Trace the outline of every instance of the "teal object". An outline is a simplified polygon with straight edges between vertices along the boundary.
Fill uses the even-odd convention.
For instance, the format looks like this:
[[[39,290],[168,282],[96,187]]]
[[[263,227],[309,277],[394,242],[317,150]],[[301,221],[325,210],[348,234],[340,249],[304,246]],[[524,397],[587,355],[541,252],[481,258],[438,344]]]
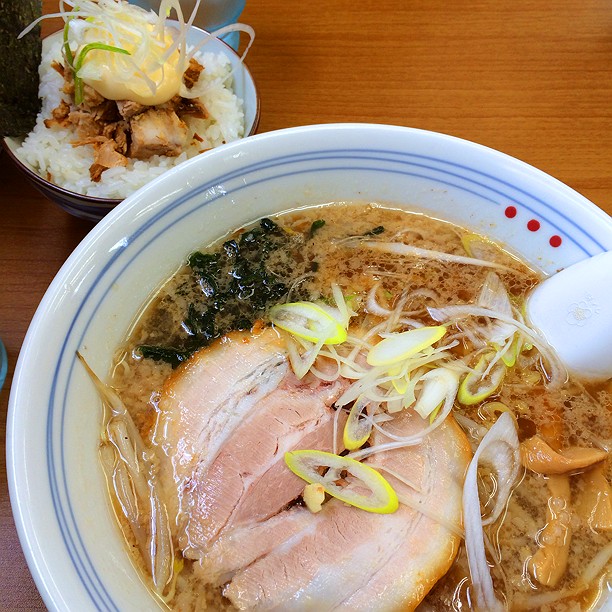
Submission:
[[[238,22],[239,18],[245,7],[246,0],[202,0],[194,20],[193,25],[206,31],[212,33],[228,25]],[[237,52],[240,40],[240,32],[232,32],[218,37]],[[130,0],[131,3],[147,10],[159,11],[160,0]],[[185,0],[181,2],[184,19],[187,20],[195,4],[194,0]],[[171,14],[171,18],[176,17]]]
[[[6,377],[8,364],[8,360],[6,350],[4,345],[0,339],[0,390],[4,383]]]

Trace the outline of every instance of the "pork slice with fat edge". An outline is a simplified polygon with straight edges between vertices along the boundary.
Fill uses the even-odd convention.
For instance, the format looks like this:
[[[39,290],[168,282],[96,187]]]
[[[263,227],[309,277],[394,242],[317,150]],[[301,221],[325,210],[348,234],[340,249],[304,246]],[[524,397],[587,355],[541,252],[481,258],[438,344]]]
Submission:
[[[381,515],[365,512],[332,499],[325,504],[322,512],[312,518],[316,525],[239,571],[225,588],[224,593],[237,608],[243,610],[352,610],[361,609],[386,611],[413,609],[451,565],[457,551],[460,539],[456,532],[461,528],[461,491],[464,475],[471,455],[466,437],[451,417],[420,445],[373,455],[367,462],[375,466],[387,467],[402,476],[402,481],[385,474],[399,495],[408,497],[425,509],[425,515],[402,504],[395,514]],[[424,425],[418,415],[408,412],[397,417],[389,427],[397,435],[409,435]],[[377,433],[373,443],[388,440]]]
[[[184,511],[189,517],[179,540],[184,555],[191,558],[200,558],[223,530],[264,520],[281,511],[301,494],[306,483],[287,469],[284,460],[285,453],[296,448],[312,448],[331,451],[333,446],[334,411],[330,407],[343,389],[342,383],[320,385],[314,388],[294,385],[289,375],[273,390],[257,402],[228,438],[211,465],[198,464],[185,495]]]
[[[282,341],[272,329],[266,329],[257,336],[246,332],[234,332],[196,353],[173,373],[163,387],[159,403],[159,411],[155,433],[155,442],[161,447],[160,478],[167,508],[171,519],[178,519],[181,509],[183,495],[196,469],[205,470],[211,465],[225,442],[257,402],[277,387],[288,371],[287,355]]]

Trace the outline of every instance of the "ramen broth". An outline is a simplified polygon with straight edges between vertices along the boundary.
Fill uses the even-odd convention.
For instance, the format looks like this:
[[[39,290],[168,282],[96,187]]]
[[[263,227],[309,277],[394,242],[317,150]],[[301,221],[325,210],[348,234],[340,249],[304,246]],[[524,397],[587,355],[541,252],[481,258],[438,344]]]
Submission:
[[[223,274],[236,244],[242,245],[250,271],[259,270],[256,260],[265,250],[265,292],[261,295],[247,282],[237,285],[229,267],[225,270],[235,284],[210,290],[212,281],[203,270],[213,260],[204,258],[197,266],[182,266],[140,314],[126,342],[117,353],[111,383],[121,397],[152,455],[165,452],[155,444],[155,428],[161,387],[178,363],[189,358],[190,353],[230,330],[266,324],[266,310],[276,302],[329,299],[331,283],[336,283],[356,307],[357,314],[351,321],[351,329],[375,324],[377,317],[367,312],[368,295],[375,285],[377,305],[390,310],[403,298],[410,319],[426,325],[434,325],[426,307],[476,303],[490,268],[414,257],[405,257],[347,245],[348,237],[368,237],[376,241],[400,242],[433,251],[467,257],[466,249],[505,267],[495,270],[517,307],[543,275],[498,246],[459,227],[421,214],[373,204],[334,204],[291,211],[278,215],[268,227],[258,223],[227,236],[201,252],[221,253],[214,262],[216,272]],[[566,571],[554,586],[541,586],[529,572],[528,563],[541,541],[551,497],[546,476],[521,469],[522,478],[514,490],[503,518],[485,530],[491,545],[489,560],[496,558],[491,571],[496,591],[507,596],[510,609],[584,610],[609,590],[609,562],[592,577],[587,588],[575,589],[585,568],[610,542],[610,525],[594,527],[574,506],[567,507],[572,538]],[[456,401],[453,410],[475,449],[477,442],[469,430],[471,423],[489,429],[503,411],[510,411],[516,420],[520,442],[538,435],[557,451],[571,447],[608,448],[612,437],[612,391],[610,383],[587,384],[573,379],[555,389],[546,384],[546,366],[536,348],[526,345],[512,368],[508,367],[502,386],[492,395],[470,407]],[[168,604],[173,609],[234,609],[218,589],[202,585],[193,569],[193,561],[182,559],[175,542],[177,581]],[[465,550],[462,545],[453,566],[423,600],[421,607],[428,610],[469,609],[469,572]],[[455,359],[468,359],[475,349],[467,332],[451,350]],[[579,499],[586,482],[582,469],[568,477],[572,500]],[[480,486],[485,493],[495,487],[494,478],[482,472]],[[603,475],[610,482],[610,461],[603,462]],[[223,294],[223,303],[211,311],[210,303]],[[533,598],[552,593],[551,603]],[[135,558],[147,574],[146,564],[136,553]],[[126,526],[125,535],[132,545],[134,539]],[[127,526],[118,503],[118,519]],[[140,347],[154,347],[147,355]]]

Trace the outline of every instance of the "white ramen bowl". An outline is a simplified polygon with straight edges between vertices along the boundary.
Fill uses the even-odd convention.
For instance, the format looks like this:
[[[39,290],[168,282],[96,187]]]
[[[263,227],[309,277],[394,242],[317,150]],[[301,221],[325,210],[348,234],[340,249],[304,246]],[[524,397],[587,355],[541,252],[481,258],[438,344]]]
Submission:
[[[125,200],[96,226],[65,263],[42,300],[24,342],[11,391],[7,439],[10,494],[18,531],[31,570],[47,606],[53,610],[145,610],[159,607],[133,567],[113,515],[98,458],[101,405],[95,389],[75,355],[79,349],[96,372],[106,377],[115,348],[124,338],[133,318],[160,283],[174,272],[191,251],[252,220],[287,209],[335,201],[366,200],[419,210],[491,236],[548,273],[612,247],[612,219],[582,196],[551,177],[502,153],[445,135],[405,128],[379,125],[342,124],[303,127],[262,134],[221,147],[176,167]]]

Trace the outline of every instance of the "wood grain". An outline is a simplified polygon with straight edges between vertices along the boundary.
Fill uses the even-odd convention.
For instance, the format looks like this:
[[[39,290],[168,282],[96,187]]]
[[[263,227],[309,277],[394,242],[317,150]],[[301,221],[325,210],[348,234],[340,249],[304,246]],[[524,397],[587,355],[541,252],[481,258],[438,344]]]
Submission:
[[[411,0],[312,0],[305,2],[250,0],[241,20],[253,26],[258,34],[247,59],[263,100],[260,132],[306,124],[354,121],[395,124],[444,132],[498,149],[534,165],[576,189],[612,215],[612,4],[607,0],[496,0],[421,1]],[[2,215],[0,230],[0,335],[9,353],[9,375],[0,396],[0,438],[4,440],[9,389],[18,353],[37,305],[61,264],[92,226],[67,215],[35,191],[14,168],[4,153],[0,155],[0,180]],[[0,610],[31,610],[43,608],[20,550],[10,509],[4,465],[3,451],[0,455]],[[47,14],[56,10],[56,0],[44,0],[44,9]],[[44,33],[58,28],[58,21],[44,24]]]

